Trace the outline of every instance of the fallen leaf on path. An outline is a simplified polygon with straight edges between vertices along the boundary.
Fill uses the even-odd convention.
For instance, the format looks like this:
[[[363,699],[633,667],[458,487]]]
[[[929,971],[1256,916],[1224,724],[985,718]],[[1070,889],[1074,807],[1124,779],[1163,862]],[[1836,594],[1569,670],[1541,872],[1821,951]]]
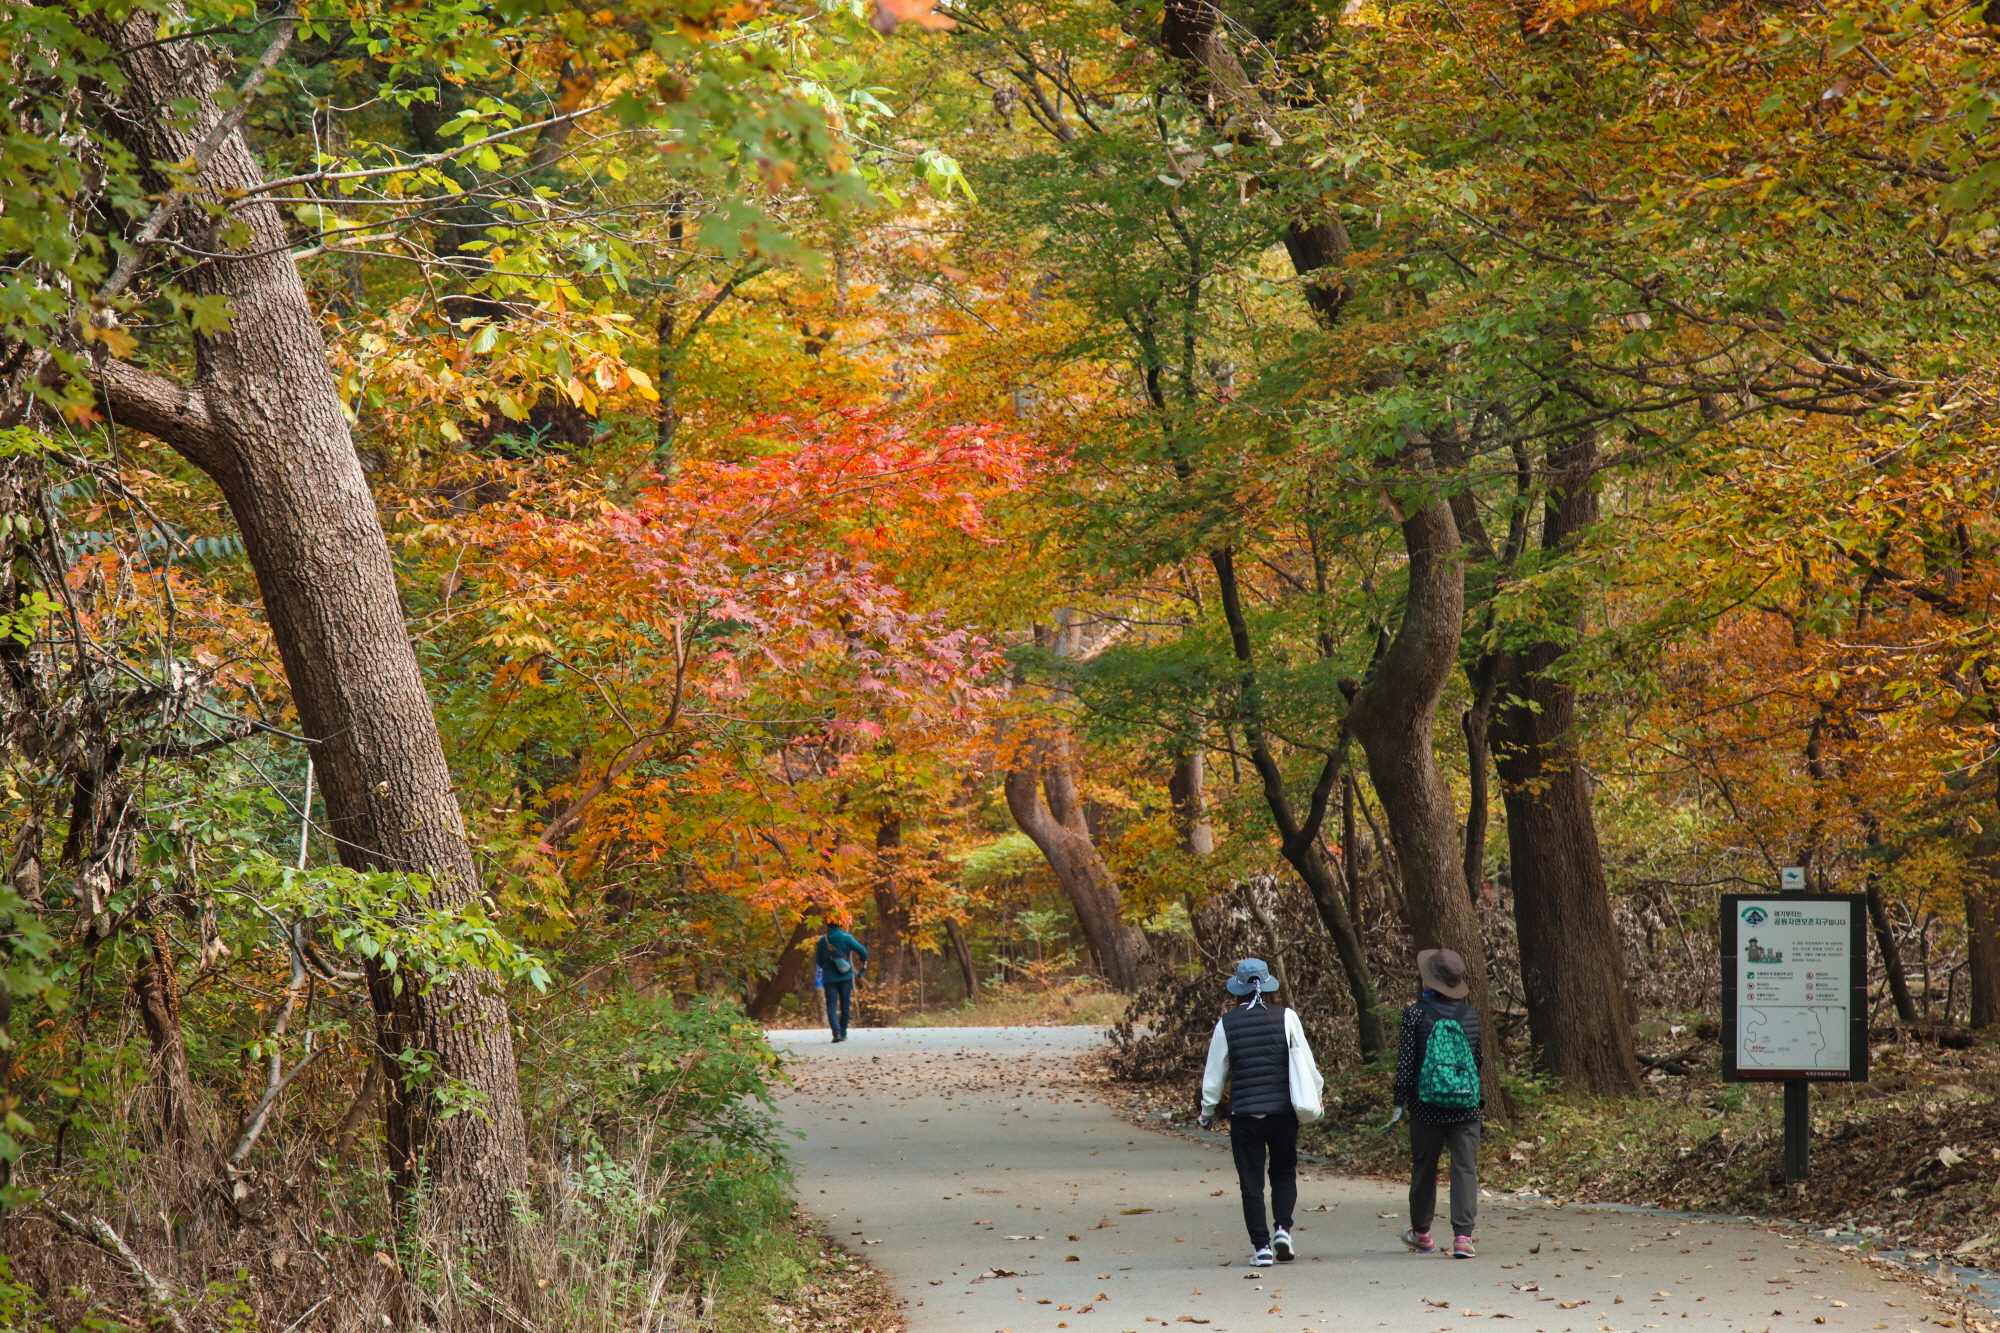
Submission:
[[[1537,1241],[1535,1245],[1530,1248],[1528,1252],[1531,1255],[1536,1255],[1540,1253],[1541,1249],[1541,1242]]]
[[[1434,1300],[1430,1298],[1421,1298],[1425,1304],[1438,1308],[1448,1308],[1451,1302],[1444,1300]]]
[[[1101,1219],[1099,1223],[1089,1229],[1102,1229],[1112,1227],[1118,1225],[1115,1221],[1108,1217]]]
[[[1211,1320],[1190,1315],[1183,1315],[1178,1317],[1177,1322],[1200,1324],[1209,1324]]]
[[[1845,1301],[1836,1299],[1829,1302],[1830,1304],[1835,1307],[1845,1308],[1847,1304]]]
[[[1150,1213],[1154,1212],[1154,1209],[1143,1207],[1131,1208],[1121,1209],[1121,1215],[1136,1215]]]
[[[1563,1301],[1557,1302],[1559,1309],[1573,1309],[1590,1303],[1586,1300],[1578,1299],[1580,1300]]]
[[[1519,1283],[1513,1284],[1516,1290],[1524,1292],[1536,1292],[1540,1290],[1538,1282],[1529,1282],[1527,1283]]]

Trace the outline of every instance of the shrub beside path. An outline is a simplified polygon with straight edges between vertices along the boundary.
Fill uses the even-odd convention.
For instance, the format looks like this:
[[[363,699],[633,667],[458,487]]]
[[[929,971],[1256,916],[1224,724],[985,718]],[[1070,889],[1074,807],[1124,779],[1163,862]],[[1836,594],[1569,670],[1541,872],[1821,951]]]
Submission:
[[[786,1126],[806,1136],[794,1145],[801,1202],[841,1244],[879,1268],[900,1292],[910,1333],[1139,1333],[1149,1327],[1197,1325],[1222,1333],[1463,1333],[1476,1328],[1533,1333],[1920,1333],[1957,1326],[1961,1317],[1916,1287],[1826,1245],[1742,1223],[1548,1205],[1502,1197],[1483,1199],[1478,1259],[1409,1255],[1398,1242],[1403,1192],[1392,1183],[1302,1170],[1297,1263],[1249,1269],[1232,1163],[1223,1147],[1137,1128],[1104,1104],[1079,1062],[1104,1041],[1101,1028],[1026,1028],[855,1029],[849,1043],[830,1045],[825,1030],[772,1032],[796,1080],[780,1099]]]

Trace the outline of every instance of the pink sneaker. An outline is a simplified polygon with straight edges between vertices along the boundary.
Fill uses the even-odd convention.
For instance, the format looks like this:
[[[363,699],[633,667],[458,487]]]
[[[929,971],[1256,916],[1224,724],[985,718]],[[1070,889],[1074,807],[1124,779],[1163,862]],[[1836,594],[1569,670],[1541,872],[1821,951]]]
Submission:
[[[1406,1227],[1401,1234],[1401,1240],[1409,1249],[1421,1253],[1431,1253],[1437,1249],[1430,1232],[1417,1233],[1413,1227]]]
[[[1472,1237],[1461,1235],[1454,1238],[1452,1257],[1459,1259],[1469,1259],[1475,1257],[1475,1252]]]

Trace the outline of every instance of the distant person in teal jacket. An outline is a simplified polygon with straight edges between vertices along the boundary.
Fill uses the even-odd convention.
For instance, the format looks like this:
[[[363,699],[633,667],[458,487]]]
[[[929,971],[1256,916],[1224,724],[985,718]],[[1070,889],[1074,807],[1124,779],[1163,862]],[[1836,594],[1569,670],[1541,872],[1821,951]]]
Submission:
[[[829,919],[824,936],[815,947],[815,959],[822,981],[827,1012],[833,1042],[847,1041],[853,987],[868,959],[868,951],[855,937],[837,923]]]

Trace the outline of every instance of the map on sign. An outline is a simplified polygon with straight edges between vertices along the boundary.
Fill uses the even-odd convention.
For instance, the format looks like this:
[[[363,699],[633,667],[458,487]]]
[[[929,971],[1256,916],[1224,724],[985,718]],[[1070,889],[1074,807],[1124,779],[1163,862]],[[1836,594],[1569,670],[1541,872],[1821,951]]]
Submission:
[[[1849,1061],[1849,1012],[1846,1005],[1830,1006],[1798,1006],[1740,1007],[1738,1011],[1739,1037],[1738,1067],[1790,1070],[1848,1067]]]
[[[1773,898],[1736,900],[1736,1062],[1738,1069],[1806,1072],[1846,1070],[1850,1065],[1853,910],[1851,901]]]

